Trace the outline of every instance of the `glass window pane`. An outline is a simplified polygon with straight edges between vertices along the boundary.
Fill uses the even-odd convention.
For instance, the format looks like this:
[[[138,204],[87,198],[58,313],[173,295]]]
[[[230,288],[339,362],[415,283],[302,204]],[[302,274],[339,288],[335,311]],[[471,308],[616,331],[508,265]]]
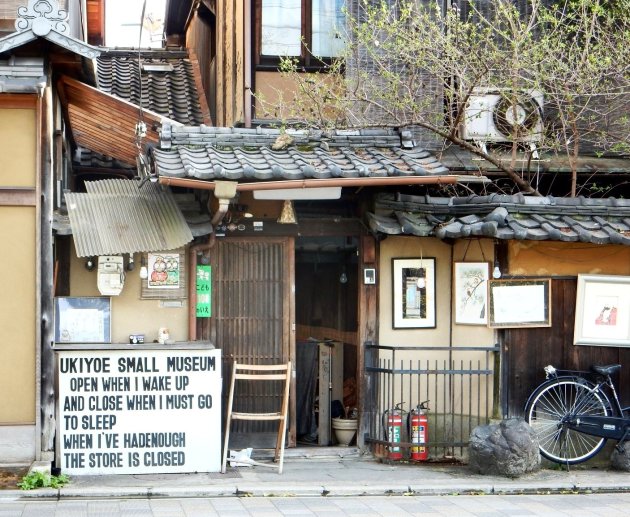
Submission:
[[[301,52],[301,0],[262,0],[262,23],[261,54],[271,56],[300,56]]]
[[[345,2],[344,0],[312,0],[312,53],[317,56],[328,57],[335,57],[341,55],[345,45],[345,19],[343,10]]]

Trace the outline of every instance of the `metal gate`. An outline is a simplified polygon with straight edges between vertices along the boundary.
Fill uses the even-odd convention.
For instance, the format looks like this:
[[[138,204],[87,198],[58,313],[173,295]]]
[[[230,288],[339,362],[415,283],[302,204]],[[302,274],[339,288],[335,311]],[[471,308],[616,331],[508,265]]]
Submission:
[[[403,454],[403,458],[408,458],[411,446],[408,420],[409,412],[422,402],[428,401],[428,447],[430,460],[440,460],[448,458],[462,458],[468,445],[470,434],[474,427],[487,424],[494,415],[499,413],[498,382],[499,347],[404,347],[380,346],[369,343],[365,345],[366,382],[372,400],[366,402],[363,416],[366,420],[362,428],[367,428],[365,443],[370,445],[375,456],[388,457],[390,452],[399,448]],[[388,433],[387,419],[396,408],[402,416],[402,430],[400,443],[394,443]]]

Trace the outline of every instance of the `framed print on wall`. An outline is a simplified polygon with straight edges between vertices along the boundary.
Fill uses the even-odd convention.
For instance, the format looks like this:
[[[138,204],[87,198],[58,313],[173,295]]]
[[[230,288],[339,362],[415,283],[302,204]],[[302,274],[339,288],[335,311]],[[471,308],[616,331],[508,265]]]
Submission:
[[[394,329],[417,328],[436,328],[435,272],[435,258],[393,258],[392,262],[393,304],[393,316],[392,325]]]
[[[111,343],[111,298],[107,297],[55,297],[54,304],[55,332],[55,343]]]
[[[630,345],[630,277],[626,276],[600,275],[578,275],[574,337],[574,344],[579,345],[620,346],[626,347]]]
[[[485,262],[455,262],[454,269],[455,311],[455,323],[467,325],[482,325],[486,326],[488,320],[487,316],[488,312],[487,304],[489,271],[489,263]]]
[[[521,279],[489,280],[489,327],[494,328],[541,327],[551,327],[551,286],[550,279]]]

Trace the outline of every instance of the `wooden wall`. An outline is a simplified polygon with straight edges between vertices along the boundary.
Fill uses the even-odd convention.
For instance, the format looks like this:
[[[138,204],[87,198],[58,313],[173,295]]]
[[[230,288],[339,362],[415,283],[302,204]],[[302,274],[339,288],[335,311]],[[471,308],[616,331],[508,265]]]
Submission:
[[[216,126],[232,126],[243,120],[244,78],[244,2],[237,0],[217,0],[215,12],[202,17],[197,13],[188,28],[186,36],[187,47],[193,49],[199,60],[204,85],[213,121]]]
[[[524,407],[529,395],[538,384],[545,379],[543,367],[550,364],[560,369],[573,369],[588,370],[592,364],[602,365],[619,363],[624,366],[616,380],[622,402],[626,405],[630,405],[630,348],[614,347],[573,345],[577,278],[552,279],[552,324],[551,328],[506,329],[501,332],[501,342],[503,351],[504,369],[503,373],[504,401],[508,411],[507,416],[522,416]]]

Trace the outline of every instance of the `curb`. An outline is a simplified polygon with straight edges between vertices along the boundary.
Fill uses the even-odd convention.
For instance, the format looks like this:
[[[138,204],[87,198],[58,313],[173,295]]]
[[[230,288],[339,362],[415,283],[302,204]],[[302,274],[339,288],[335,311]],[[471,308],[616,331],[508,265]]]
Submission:
[[[121,498],[207,498],[246,497],[347,497],[370,496],[417,496],[470,495],[577,494],[630,492],[630,485],[618,485],[609,483],[579,486],[572,483],[555,483],[544,486],[533,483],[490,483],[486,484],[457,483],[446,485],[437,484],[433,486],[421,485],[348,485],[335,484],[328,486],[277,484],[272,485],[250,484],[201,487],[197,488],[177,487],[98,487],[74,488],[70,485],[60,489],[37,489],[29,491],[7,490],[0,492],[0,501],[13,501],[29,499],[42,500]]]

